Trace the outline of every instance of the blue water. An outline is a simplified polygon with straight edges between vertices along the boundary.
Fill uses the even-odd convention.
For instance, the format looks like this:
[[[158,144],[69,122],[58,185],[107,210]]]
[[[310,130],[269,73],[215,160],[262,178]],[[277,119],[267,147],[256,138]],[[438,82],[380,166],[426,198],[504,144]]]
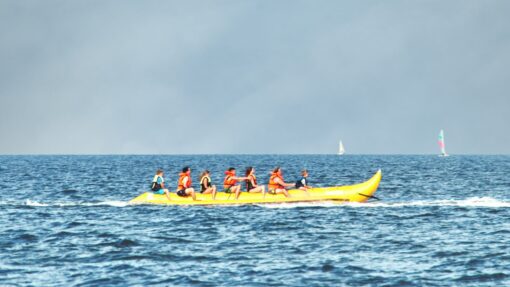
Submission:
[[[0,285],[13,286],[115,286],[138,285],[186,286],[444,286],[510,286],[510,156],[391,156],[267,155],[247,156],[201,155],[197,156],[0,156]],[[286,180],[297,179],[300,169],[308,168],[312,185],[321,186],[350,184],[367,180],[380,167],[383,171],[383,179],[376,195],[383,200],[370,203],[337,205],[329,203],[215,207],[130,206],[126,202],[146,190],[155,170],[162,166],[167,181],[174,189],[178,171],[185,165],[191,166],[196,184],[199,171],[206,168],[211,170],[213,182],[220,184],[224,169],[232,165],[240,171],[249,165],[255,165],[260,182],[267,181],[269,170],[278,165],[282,166]]]

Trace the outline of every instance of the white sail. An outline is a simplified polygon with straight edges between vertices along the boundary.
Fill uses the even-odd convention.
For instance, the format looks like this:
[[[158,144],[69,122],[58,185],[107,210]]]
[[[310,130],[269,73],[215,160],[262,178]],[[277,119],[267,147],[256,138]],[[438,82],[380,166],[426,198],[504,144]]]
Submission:
[[[338,155],[342,155],[346,152],[345,151],[342,141],[341,142],[340,140],[339,145]]]

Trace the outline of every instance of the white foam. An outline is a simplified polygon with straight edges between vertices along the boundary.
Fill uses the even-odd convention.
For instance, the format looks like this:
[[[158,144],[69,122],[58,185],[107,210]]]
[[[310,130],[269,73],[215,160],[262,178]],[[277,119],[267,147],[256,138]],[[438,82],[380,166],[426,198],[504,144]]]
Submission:
[[[46,207],[50,206],[59,207],[85,206],[105,206],[120,207],[124,207],[130,204],[126,201],[115,201],[91,202],[57,202],[49,204],[45,203],[42,203],[28,199],[25,201],[25,205],[29,206],[38,207]]]
[[[421,206],[450,206],[473,207],[492,207],[497,208],[506,207],[510,207],[510,201],[504,201],[495,199],[491,197],[474,197],[460,200],[442,200],[420,201],[398,202],[379,202],[357,203],[348,203],[349,206],[356,207],[396,207]]]
[[[126,201],[105,201],[103,202],[94,203],[88,204],[85,205],[92,206],[107,206],[120,207],[124,207],[128,205],[129,203]]]
[[[25,202],[25,205],[29,206],[38,207],[44,207],[49,206],[48,204],[40,203],[36,201],[32,201],[29,199],[28,198]]]
[[[336,207],[343,206],[357,208],[396,208],[418,206],[418,207],[423,206],[450,206],[471,207],[475,208],[479,207],[500,208],[510,208],[510,201],[499,200],[491,197],[472,197],[467,199],[455,200],[428,200],[401,202],[386,202],[382,201],[376,202],[357,203],[353,202],[334,202],[330,201],[316,202],[279,203],[271,204],[257,204],[257,206],[267,208],[284,209],[288,209],[300,207]],[[124,207],[130,205],[128,201],[112,201],[90,202],[66,202],[42,203],[28,199],[23,203],[28,206],[39,207],[46,207],[50,206],[61,207],[84,206],[101,206]],[[0,205],[5,205],[12,204],[14,203],[0,202]]]
[[[269,204],[261,204],[257,206],[268,208],[280,208],[285,209],[285,208],[308,207],[335,207],[344,206],[358,208],[397,208],[415,206],[450,206],[473,207],[507,208],[510,207],[510,201],[504,201],[492,198],[493,197],[474,197],[460,200],[427,200],[419,201],[397,202],[383,202],[385,201],[360,203],[352,202],[307,202],[291,203]]]
[[[285,209],[287,209],[299,207],[337,207],[343,204],[344,203],[340,203],[329,201],[323,201],[319,202],[306,202],[286,203],[282,203],[258,204],[255,205],[266,208]]]

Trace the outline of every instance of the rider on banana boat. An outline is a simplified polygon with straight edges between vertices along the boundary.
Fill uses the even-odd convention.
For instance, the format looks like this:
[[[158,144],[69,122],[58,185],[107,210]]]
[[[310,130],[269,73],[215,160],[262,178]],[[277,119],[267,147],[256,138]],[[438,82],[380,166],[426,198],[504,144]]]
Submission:
[[[211,181],[210,174],[209,170],[206,170],[201,173],[200,178],[201,193],[204,194],[208,194],[212,193],[212,198],[214,201],[216,194],[216,186],[211,184]]]
[[[282,193],[287,197],[291,197],[290,196],[288,192],[285,188],[288,187],[293,187],[296,185],[292,183],[285,183],[283,178],[281,169],[280,167],[276,167],[270,177],[268,187],[268,192],[273,194],[277,194]]]
[[[257,185],[257,179],[255,175],[255,169],[252,167],[248,167],[246,170],[246,178],[247,176],[246,185],[246,191],[250,193],[258,193],[263,192],[261,193],[265,194],[265,186],[263,185]]]
[[[163,170],[159,169],[158,169],[152,181],[151,188],[154,194],[165,194],[169,201],[170,199],[170,195],[169,190],[165,188],[165,182],[163,177],[164,175]]]
[[[191,174],[191,169],[188,167],[184,167],[179,175],[180,176],[178,182],[177,195],[182,197],[186,197],[190,195],[192,196],[193,200],[196,200],[195,190],[191,187],[191,182],[192,182],[190,174]]]
[[[311,188],[313,187],[309,186],[307,176],[308,178],[308,172],[305,168],[301,173],[302,177],[301,179],[297,181],[295,185],[298,189],[306,191]]]
[[[238,180],[245,180],[249,178],[245,177],[237,177],[235,168],[231,167],[225,172],[224,185],[224,192],[229,193],[235,192],[235,199],[238,199],[239,197],[241,187],[240,185],[236,185]]]

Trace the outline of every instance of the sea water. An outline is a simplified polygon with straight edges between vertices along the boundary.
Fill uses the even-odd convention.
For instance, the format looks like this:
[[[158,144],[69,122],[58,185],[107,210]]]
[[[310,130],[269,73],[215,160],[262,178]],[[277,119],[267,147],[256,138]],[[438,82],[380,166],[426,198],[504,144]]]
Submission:
[[[440,157],[433,155],[414,156],[310,155],[203,155],[173,156],[169,155],[75,156],[0,156],[0,286],[117,286],[138,285],[189,286],[510,286],[510,156],[460,156]],[[254,166],[260,183],[267,182],[270,170],[281,165],[286,181],[296,181],[303,167],[309,170],[309,182],[315,186],[349,185],[367,180],[380,168],[384,174],[376,196],[382,200],[366,203],[337,204],[328,202],[269,205],[177,207],[173,206],[131,206],[128,201],[148,189],[155,170],[162,167],[171,189],[175,189],[178,173],[185,166],[191,166],[195,189],[200,171],[210,169],[213,183],[221,186],[224,170],[233,165],[241,175],[247,166]]]

